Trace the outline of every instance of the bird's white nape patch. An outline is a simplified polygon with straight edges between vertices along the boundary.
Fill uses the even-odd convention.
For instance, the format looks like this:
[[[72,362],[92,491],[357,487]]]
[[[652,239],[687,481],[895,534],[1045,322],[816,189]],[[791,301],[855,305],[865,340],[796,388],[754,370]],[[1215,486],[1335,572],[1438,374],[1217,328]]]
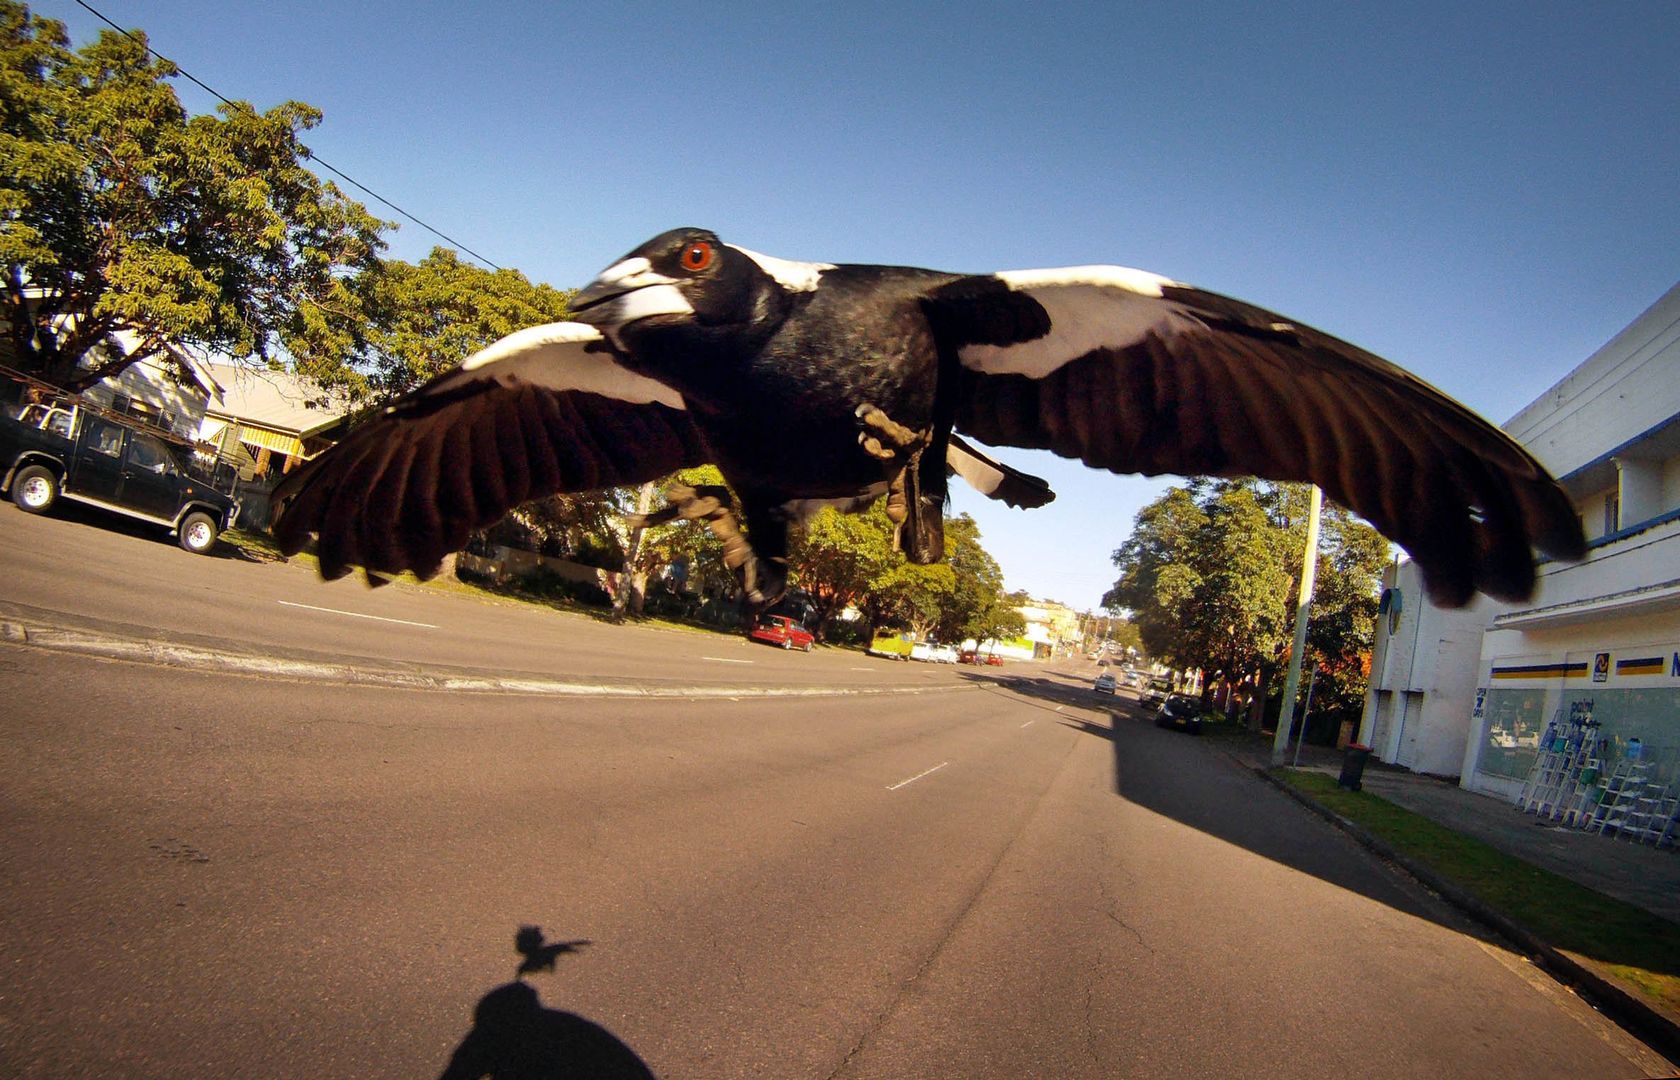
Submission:
[[[522,382],[557,391],[578,391],[592,393],[635,404],[658,403],[677,409],[687,408],[679,391],[621,366],[606,351],[589,351],[588,345],[603,342],[603,334],[595,327],[580,323],[560,322],[526,328],[505,337],[468,358],[456,374],[461,378],[492,378],[503,383]],[[460,385],[458,379],[444,378],[433,384],[432,390],[445,390]]]
[[[814,291],[818,286],[822,272],[836,268],[834,264],[792,261],[762,254],[734,245],[726,245],[751,259],[765,272],[785,288],[798,292]]]
[[[1179,284],[1159,275],[1117,266],[1084,266],[999,272],[995,276],[1015,291],[1029,295],[1049,314],[1051,329],[1043,338],[1005,346],[974,344],[959,349],[962,365],[987,374],[1019,374],[1041,379],[1065,364],[1100,348],[1123,349],[1153,333],[1163,335],[1201,325],[1183,306],[1164,298],[1164,288]]]

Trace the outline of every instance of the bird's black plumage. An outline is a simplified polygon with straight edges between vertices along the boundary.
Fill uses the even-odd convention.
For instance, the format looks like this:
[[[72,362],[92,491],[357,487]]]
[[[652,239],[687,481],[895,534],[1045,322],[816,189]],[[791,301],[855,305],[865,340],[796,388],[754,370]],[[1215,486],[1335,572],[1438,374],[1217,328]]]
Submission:
[[[534,328],[504,339],[405,398],[281,484],[276,535],[290,552],[318,533],[323,571],[425,572],[514,505],[546,494],[636,483],[705,461],[716,464],[739,496],[753,565],[742,567],[758,600],[772,600],[783,586],[788,522],[825,503],[857,510],[886,494],[909,558],[935,561],[948,471],[1013,505],[1038,506],[1054,498],[1045,484],[986,456],[954,433],[996,446],[1038,447],[1117,472],[1240,475],[1314,482],[1413,553],[1436,600],[1461,605],[1477,590],[1508,599],[1528,596],[1534,584],[1533,548],[1569,559],[1584,551],[1579,523],[1559,485],[1506,434],[1399,368],[1333,337],[1240,302],[1139,271],[1104,266],[964,275],[900,267],[790,263],[726,245],[705,229],[665,232],[617,261],[573,299],[574,322]]]

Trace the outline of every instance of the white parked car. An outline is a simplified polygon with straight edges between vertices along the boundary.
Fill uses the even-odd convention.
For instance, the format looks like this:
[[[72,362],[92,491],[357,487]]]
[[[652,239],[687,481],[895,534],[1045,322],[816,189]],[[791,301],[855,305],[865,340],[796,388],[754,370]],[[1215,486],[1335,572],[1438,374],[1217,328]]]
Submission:
[[[956,664],[958,659],[957,649],[953,646],[936,644],[924,642],[919,642],[913,646],[910,655],[910,659],[938,663]]]

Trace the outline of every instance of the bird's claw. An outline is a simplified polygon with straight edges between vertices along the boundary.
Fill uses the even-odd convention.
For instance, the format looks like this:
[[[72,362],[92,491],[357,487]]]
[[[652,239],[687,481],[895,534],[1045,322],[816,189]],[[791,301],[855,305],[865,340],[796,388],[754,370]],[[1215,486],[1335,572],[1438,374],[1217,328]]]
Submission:
[[[857,407],[855,416],[863,427],[858,436],[858,442],[865,452],[878,459],[886,461],[896,461],[919,452],[931,442],[931,433],[917,432],[891,419],[884,411],[868,402]]]
[[[667,506],[651,513],[626,515],[625,520],[633,527],[663,523],[678,519],[702,521],[721,543],[723,564],[737,575],[749,604],[764,608],[782,596],[786,589],[787,569],[785,559],[763,559],[754,551],[741,529],[733,509],[733,503],[726,488],[711,486],[693,487],[677,484],[666,490]]]
[[[678,518],[686,520],[713,520],[721,513],[726,515],[730,512],[715,494],[703,494],[700,490],[678,483],[666,491],[668,505],[660,510],[644,514],[626,514],[623,519],[632,529],[667,523]]]

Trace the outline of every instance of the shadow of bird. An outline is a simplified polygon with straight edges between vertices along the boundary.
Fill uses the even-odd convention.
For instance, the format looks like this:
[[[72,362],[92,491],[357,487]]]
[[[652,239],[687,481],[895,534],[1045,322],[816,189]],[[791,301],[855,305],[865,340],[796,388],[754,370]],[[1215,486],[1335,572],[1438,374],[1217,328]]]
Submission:
[[[524,958],[517,969],[517,975],[554,970],[557,957],[564,954],[577,952],[592,942],[585,940],[546,942],[539,926],[523,926],[516,933],[515,948]]]

